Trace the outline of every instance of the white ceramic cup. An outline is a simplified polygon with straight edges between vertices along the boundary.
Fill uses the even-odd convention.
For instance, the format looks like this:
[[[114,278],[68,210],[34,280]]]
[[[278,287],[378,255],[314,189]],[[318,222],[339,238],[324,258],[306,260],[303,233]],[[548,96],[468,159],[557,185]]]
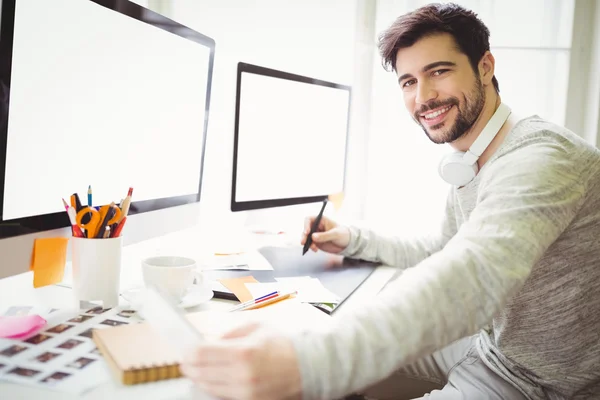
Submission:
[[[197,264],[195,260],[189,258],[176,256],[157,256],[142,260],[142,269],[144,282],[147,287],[154,287],[177,302],[181,301],[196,279],[196,284],[203,285],[203,278],[202,273],[196,270]]]

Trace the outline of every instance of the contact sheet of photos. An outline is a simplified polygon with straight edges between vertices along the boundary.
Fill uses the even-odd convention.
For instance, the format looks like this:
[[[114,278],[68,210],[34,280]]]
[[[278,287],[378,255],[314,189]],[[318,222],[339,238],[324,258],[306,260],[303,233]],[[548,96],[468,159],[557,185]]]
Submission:
[[[39,314],[48,321],[47,325],[39,332],[26,338],[18,340],[0,338],[0,380],[57,390],[76,394],[80,394],[110,380],[110,373],[92,338],[92,329],[102,329],[140,321],[134,311],[123,307],[108,309],[93,306],[79,311],[75,310],[34,309],[30,307],[11,307],[1,315],[18,315]]]

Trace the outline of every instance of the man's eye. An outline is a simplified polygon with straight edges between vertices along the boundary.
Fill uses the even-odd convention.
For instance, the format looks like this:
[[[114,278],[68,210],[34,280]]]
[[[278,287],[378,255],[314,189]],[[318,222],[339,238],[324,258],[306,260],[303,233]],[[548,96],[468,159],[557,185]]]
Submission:
[[[441,75],[446,72],[450,70],[447,69],[440,69],[433,72],[434,77],[435,76],[437,76]]]
[[[413,85],[413,84],[417,82],[416,81],[415,79],[410,79],[412,80],[409,80],[403,83],[402,86],[404,88],[406,88]]]

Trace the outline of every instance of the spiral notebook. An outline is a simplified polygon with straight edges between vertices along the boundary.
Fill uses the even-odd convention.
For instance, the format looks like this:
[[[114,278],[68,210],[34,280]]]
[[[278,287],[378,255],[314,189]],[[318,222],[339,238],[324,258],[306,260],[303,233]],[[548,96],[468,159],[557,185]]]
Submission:
[[[117,380],[126,385],[131,385],[181,377],[178,352],[146,323],[140,323],[103,329],[97,329],[93,331],[93,339]],[[296,331],[315,326],[326,327],[331,319],[328,315],[307,304],[290,301],[281,302],[281,304],[251,311],[233,312],[205,311],[187,314],[186,318],[208,339],[213,338],[226,331],[255,317],[262,318],[267,322],[285,331]]]

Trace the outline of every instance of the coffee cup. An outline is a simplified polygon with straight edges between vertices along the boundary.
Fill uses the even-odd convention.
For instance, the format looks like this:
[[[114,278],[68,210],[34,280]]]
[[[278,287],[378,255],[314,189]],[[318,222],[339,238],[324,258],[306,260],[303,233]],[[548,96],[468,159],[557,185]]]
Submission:
[[[197,264],[195,260],[189,258],[176,256],[158,256],[149,258],[142,260],[142,270],[144,283],[148,287],[154,287],[162,293],[170,297],[174,302],[180,302],[194,283],[203,285],[203,278],[202,273],[196,270]]]

